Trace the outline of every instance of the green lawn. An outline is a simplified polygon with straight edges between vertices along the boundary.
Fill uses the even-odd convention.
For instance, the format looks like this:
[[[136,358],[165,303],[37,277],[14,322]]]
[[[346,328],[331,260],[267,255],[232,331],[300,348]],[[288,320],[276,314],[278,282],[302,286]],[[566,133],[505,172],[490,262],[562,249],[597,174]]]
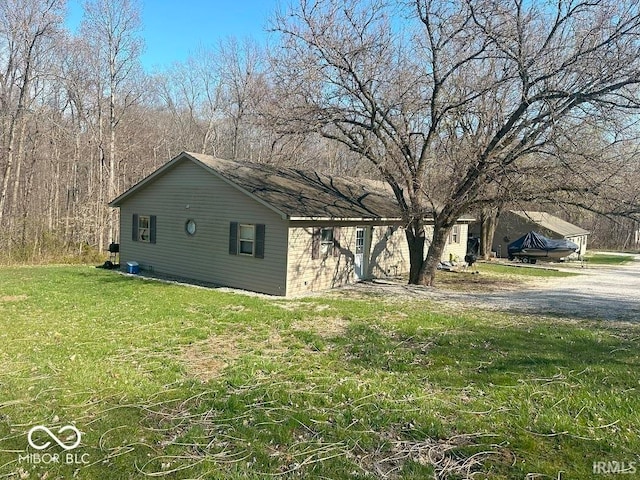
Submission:
[[[585,260],[590,264],[605,265],[618,265],[627,263],[634,260],[634,255],[614,254],[590,254],[585,256]]]
[[[245,296],[129,278],[107,271],[78,266],[3,268],[0,275],[0,478],[32,479],[233,478],[397,478],[558,479],[579,479],[611,477],[591,473],[594,461],[639,463],[640,359],[638,325],[552,319],[474,310],[445,313],[444,305],[397,299],[316,297],[292,300]],[[54,431],[73,423],[84,434],[72,462],[36,464],[26,461],[28,429],[42,424]],[[56,443],[44,452],[66,454]],[[52,439],[37,433],[39,444]],[[68,445],[74,437],[62,437]]]

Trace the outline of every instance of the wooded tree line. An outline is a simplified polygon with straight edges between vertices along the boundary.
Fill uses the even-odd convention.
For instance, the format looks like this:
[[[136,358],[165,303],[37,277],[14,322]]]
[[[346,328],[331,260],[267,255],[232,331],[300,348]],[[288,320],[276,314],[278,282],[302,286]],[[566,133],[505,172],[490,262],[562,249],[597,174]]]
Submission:
[[[64,28],[65,0],[7,0],[0,3],[0,121],[3,129],[0,141],[0,173],[2,177],[0,196],[0,240],[4,256],[10,253],[17,259],[31,257],[44,250],[88,246],[102,249],[117,237],[116,211],[107,208],[107,202],[184,149],[253,162],[294,162],[300,166],[320,156],[334,169],[341,161],[339,149],[318,138],[291,136],[283,138],[263,121],[260,112],[269,91],[264,47],[252,41],[229,38],[208,49],[197,50],[189,60],[152,74],[143,70],[139,61],[142,50],[140,4],[132,0],[91,0],[85,3],[84,16],[77,34]]]
[[[633,2],[527,2],[515,0],[412,0],[303,0],[280,12],[273,12],[271,49],[250,40],[229,39],[194,52],[191,57],[160,72],[145,72],[139,63],[142,50],[140,4],[133,0],[87,0],[81,26],[75,34],[64,27],[65,0],[6,0],[0,3],[0,189],[0,240],[4,254],[18,260],[38,256],[39,252],[86,245],[101,249],[118,237],[116,217],[107,202],[184,149],[227,158],[314,168],[332,173],[373,176],[388,181],[402,207],[412,254],[412,281],[429,284],[440,250],[457,215],[470,212],[491,219],[500,208],[541,204],[573,213],[587,229],[598,225],[602,243],[612,246],[638,228],[637,86],[640,81],[640,16]],[[436,211],[436,235],[425,239],[422,217]],[[618,215],[609,219],[587,212],[607,212]]]

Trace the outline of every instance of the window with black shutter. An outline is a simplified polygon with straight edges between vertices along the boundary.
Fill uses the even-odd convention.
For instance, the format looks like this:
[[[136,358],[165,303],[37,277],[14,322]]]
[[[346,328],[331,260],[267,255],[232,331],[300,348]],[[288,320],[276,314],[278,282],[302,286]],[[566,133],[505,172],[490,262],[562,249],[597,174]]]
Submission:
[[[312,259],[316,259],[323,258],[330,255],[336,256],[340,256],[340,231],[339,227],[314,227],[312,234]]]
[[[230,222],[229,245],[229,254],[234,255],[252,256],[256,258],[264,258],[265,244],[265,236],[266,226],[263,224],[247,224],[236,222]]]
[[[156,237],[157,223],[156,216],[152,215],[145,215],[133,214],[132,219],[132,240],[144,243],[156,244]]]
[[[266,227],[264,224],[256,224],[255,233],[255,252],[254,254],[256,258],[264,258],[265,241],[265,237]]]

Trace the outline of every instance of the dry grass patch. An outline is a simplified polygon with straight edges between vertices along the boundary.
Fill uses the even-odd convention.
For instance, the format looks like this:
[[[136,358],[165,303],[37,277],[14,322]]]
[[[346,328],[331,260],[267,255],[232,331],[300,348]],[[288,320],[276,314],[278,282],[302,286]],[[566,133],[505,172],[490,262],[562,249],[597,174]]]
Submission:
[[[246,306],[242,305],[227,305],[229,306],[225,306],[224,309],[229,311],[236,312],[244,312],[249,310]]]
[[[262,334],[249,328],[243,331],[213,335],[203,341],[193,343],[183,348],[180,357],[182,362],[186,365],[188,374],[195,377],[204,382],[217,378],[229,366],[244,355],[257,352],[266,357],[274,357],[281,356],[287,350],[282,337],[278,332],[270,332],[266,338],[260,338]]]
[[[471,478],[481,470],[484,463],[490,455],[496,455],[505,457],[512,461],[514,456],[511,452],[499,445],[485,443],[481,435],[459,435],[446,439],[403,440],[398,436],[393,435],[386,438],[385,442],[388,448],[366,453],[356,459],[361,469],[378,478],[393,480],[402,478],[403,469],[408,461],[433,468],[435,478]]]
[[[327,310],[331,308],[331,305],[327,304],[322,304],[312,303],[300,301],[277,301],[270,304],[288,311],[307,311],[322,312]]]
[[[350,321],[342,317],[311,317],[303,320],[294,321],[291,325],[292,330],[297,331],[310,331],[325,339],[343,336],[346,332]]]
[[[0,303],[4,303],[15,302],[26,300],[28,299],[28,296],[24,294],[20,294],[22,295],[15,295],[1,296],[0,299]]]
[[[302,302],[292,301],[288,302],[284,301],[286,302],[272,302],[271,305],[281,308],[288,311],[294,311],[302,309],[304,307],[308,307],[309,305],[308,303]]]
[[[224,369],[241,355],[241,352],[232,341],[231,343],[227,335],[222,336],[213,336],[202,342],[194,343],[184,348],[180,355],[181,359],[186,366],[189,374],[204,382],[211,380],[219,376]]]

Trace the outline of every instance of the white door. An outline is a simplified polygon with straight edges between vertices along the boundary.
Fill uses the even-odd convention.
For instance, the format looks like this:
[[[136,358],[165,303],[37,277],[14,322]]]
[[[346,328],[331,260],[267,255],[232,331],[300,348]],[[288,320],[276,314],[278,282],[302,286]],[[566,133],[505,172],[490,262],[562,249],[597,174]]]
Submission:
[[[355,256],[354,259],[354,269],[356,278],[359,280],[363,279],[365,275],[365,228],[361,227],[357,227],[356,230]]]

